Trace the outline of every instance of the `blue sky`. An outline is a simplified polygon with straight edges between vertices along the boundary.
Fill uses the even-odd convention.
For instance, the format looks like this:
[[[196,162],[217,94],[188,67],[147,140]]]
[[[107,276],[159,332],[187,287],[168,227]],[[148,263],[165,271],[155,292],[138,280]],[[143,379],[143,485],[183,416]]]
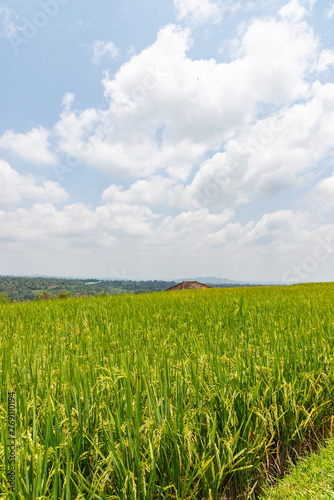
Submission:
[[[43,0],[36,1],[0,0],[0,48],[2,73],[0,87],[0,273],[143,279],[167,279],[212,275],[237,280],[300,282],[334,280],[334,173],[333,169],[334,129],[334,2],[315,0],[268,1],[208,0],[131,1]]]

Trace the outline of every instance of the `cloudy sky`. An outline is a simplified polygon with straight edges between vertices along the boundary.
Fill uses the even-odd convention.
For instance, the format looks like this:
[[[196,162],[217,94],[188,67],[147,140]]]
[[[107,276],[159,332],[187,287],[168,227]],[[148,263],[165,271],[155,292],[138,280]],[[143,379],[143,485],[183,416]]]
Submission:
[[[334,281],[334,2],[315,0],[257,0],[95,0],[6,0],[0,4],[0,48],[2,72],[0,82],[0,274],[68,276],[137,279],[171,279],[213,275],[234,280],[299,281]]]

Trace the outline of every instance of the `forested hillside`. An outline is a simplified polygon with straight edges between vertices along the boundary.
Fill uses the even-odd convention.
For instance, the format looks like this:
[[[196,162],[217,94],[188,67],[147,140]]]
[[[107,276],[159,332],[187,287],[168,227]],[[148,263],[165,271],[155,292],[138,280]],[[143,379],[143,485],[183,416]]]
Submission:
[[[129,281],[121,280],[117,281],[111,280],[104,281],[94,284],[86,284],[100,280],[88,279],[68,279],[64,278],[28,277],[18,277],[0,276],[0,291],[1,297],[11,300],[20,301],[30,301],[39,298],[49,299],[54,298],[65,298],[69,296],[79,297],[80,296],[92,296],[100,294],[105,294],[109,295],[129,293],[139,293],[164,290],[174,284],[174,282],[160,281]]]

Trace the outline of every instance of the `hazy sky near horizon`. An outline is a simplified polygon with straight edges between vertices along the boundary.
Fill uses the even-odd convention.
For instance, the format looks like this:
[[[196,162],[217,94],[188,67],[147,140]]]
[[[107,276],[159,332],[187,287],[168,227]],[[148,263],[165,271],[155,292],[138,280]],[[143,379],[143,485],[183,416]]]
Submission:
[[[317,0],[266,1],[228,0],[97,0],[93,2],[86,0],[0,0],[0,48],[2,73],[0,81],[0,274],[26,274],[135,279],[171,279],[213,275],[234,280],[299,281],[334,281],[334,2]]]

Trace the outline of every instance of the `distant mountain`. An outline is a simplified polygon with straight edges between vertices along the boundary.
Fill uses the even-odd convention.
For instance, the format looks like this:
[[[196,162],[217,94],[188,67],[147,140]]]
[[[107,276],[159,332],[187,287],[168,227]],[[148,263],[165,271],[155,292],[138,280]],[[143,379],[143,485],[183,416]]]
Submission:
[[[241,282],[229,280],[225,278],[209,277],[196,277],[194,278],[184,279],[178,281],[196,281],[200,282],[204,284],[234,284],[243,283],[245,282]]]
[[[230,280],[225,278],[209,277],[193,277],[191,278],[185,278],[174,280],[173,281],[177,283],[179,283],[183,281],[197,281],[204,284],[213,285],[233,285],[244,284],[247,282],[242,282]]]
[[[185,279],[173,280],[178,283],[184,281],[198,281],[201,283],[211,285],[253,285],[283,285],[286,283],[271,281],[273,282],[267,281],[237,281],[231,280],[224,278],[219,278],[211,276],[212,277],[198,277]]]

